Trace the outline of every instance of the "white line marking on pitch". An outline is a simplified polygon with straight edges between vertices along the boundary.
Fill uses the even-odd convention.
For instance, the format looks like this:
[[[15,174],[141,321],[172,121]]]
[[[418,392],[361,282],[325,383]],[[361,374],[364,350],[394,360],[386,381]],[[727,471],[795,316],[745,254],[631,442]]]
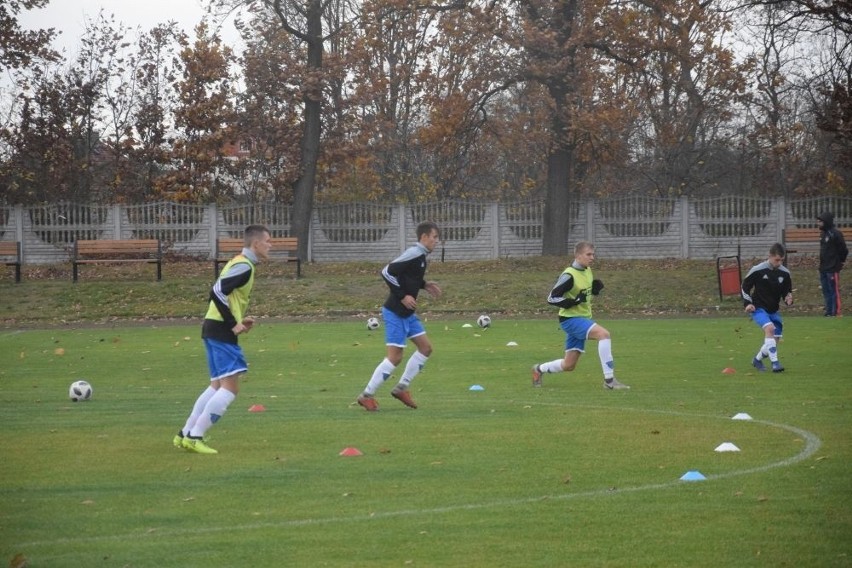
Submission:
[[[66,538],[20,543],[18,548],[25,548],[60,544],[70,542],[80,543],[85,542],[121,541],[133,538],[175,537],[192,535],[277,528],[297,527],[339,523],[349,523],[427,515],[446,514],[455,512],[528,505],[540,502],[564,501],[664,489],[694,484],[676,479],[669,482],[613,489],[603,489],[574,493],[570,493],[456,505],[441,507],[378,512],[353,516],[298,519],[275,522],[188,529],[174,529],[117,535]],[[730,478],[764,472],[773,469],[790,466],[809,458],[821,447],[821,440],[815,434],[793,426],[755,419],[749,422],[788,431],[804,439],[806,444],[799,453],[789,458],[761,466],[719,474],[706,475],[706,481]],[[696,418],[731,419],[725,417],[658,410],[616,408],[601,406],[572,405],[536,402],[535,404],[550,406],[562,406],[589,409],[624,410]]]
[[[4,339],[6,338],[15,336],[24,333],[24,330],[11,330],[13,331],[3,332],[5,333],[0,333],[0,339]]]

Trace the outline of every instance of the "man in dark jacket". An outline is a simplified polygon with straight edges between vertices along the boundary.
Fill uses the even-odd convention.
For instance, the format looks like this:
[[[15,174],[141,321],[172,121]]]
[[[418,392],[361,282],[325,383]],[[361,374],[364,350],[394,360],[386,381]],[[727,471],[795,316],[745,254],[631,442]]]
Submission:
[[[752,267],[743,280],[741,290],[745,311],[751,315],[752,319],[762,330],[764,334],[763,343],[752,361],[752,365],[759,371],[767,370],[762,360],[769,357],[773,372],[783,372],[784,368],[778,358],[778,347],[777,342],[782,336],[783,323],[779,310],[782,301],[789,306],[793,304],[792,289],[792,280],[789,270],[782,264],[787,252],[782,243],[774,243],[770,249],[768,259]]]
[[[398,383],[391,391],[392,396],[410,408],[416,409],[417,405],[412,398],[409,387],[412,380],[423,368],[432,352],[432,346],[427,336],[426,331],[416,314],[418,293],[422,289],[437,299],[441,294],[441,289],[436,283],[425,280],[427,257],[440,241],[440,230],[434,222],[424,221],[417,226],[416,231],[418,242],[407,249],[400,256],[384,267],[381,274],[389,289],[389,294],[382,308],[382,316],[385,324],[386,356],[375,369],[365,389],[357,399],[358,404],[368,411],[377,411],[379,407],[374,395],[378,389],[392,374],[402,360],[406,341],[410,340],[417,348],[408,361]]]
[[[848,255],[848,249],[842,232],[834,226],[834,215],[830,212],[823,212],[817,218],[817,224],[821,232],[820,241],[819,271],[821,288],[823,293],[826,317],[833,317],[840,314],[841,305],[839,285],[839,273],[842,269]]]

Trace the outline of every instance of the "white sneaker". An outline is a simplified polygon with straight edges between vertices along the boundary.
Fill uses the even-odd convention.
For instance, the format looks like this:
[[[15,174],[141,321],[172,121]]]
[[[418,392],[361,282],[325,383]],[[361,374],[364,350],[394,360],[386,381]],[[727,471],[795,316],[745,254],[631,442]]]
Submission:
[[[623,390],[630,389],[630,386],[621,383],[614,377],[610,380],[604,380],[603,386],[607,389],[612,390]]]

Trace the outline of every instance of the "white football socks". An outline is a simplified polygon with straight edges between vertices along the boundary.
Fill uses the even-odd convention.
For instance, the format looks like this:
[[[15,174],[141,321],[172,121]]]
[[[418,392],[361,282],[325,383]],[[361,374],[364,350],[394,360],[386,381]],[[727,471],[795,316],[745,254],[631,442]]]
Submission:
[[[201,415],[210,399],[216,393],[216,389],[209,386],[203,391],[196,401],[190,414],[181,432],[182,436],[188,436],[191,430]]]
[[[386,357],[376,368],[364,391],[364,393],[371,396],[375,394],[378,389],[388,378],[394,371],[396,367]]]
[[[771,362],[778,362],[777,347],[777,341],[773,338],[765,338],[763,348],[762,346],[761,352],[764,357],[768,356]]]
[[[429,358],[418,351],[415,351],[409,359],[406,366],[399,383],[405,386],[409,386],[414,377],[423,369],[428,359]]]
[[[554,373],[563,372],[562,363],[563,359],[558,359],[552,361],[539,364],[539,368],[540,372],[545,373]]]
[[[604,377],[607,380],[612,379],[614,375],[614,363],[611,348],[611,339],[607,338],[608,339],[603,339],[598,342],[598,352]]]
[[[598,341],[598,353],[605,380],[611,380],[614,376],[614,363],[612,354],[611,339],[607,338]],[[538,364],[538,368],[541,373],[554,373],[563,372],[563,358]]]
[[[234,393],[224,388],[219,388],[207,403],[202,413],[191,430],[190,436],[194,438],[203,438],[207,430],[220,419],[236,396]]]

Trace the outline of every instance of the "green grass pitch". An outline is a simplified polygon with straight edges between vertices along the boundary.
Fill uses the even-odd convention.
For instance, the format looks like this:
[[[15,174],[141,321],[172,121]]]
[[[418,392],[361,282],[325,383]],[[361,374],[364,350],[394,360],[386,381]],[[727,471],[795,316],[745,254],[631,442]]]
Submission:
[[[19,553],[33,567],[122,566],[143,567],[284,566],[852,566],[852,414],[852,320],[788,316],[780,352],[786,373],[757,373],[749,366],[761,333],[746,317],[600,321],[611,331],[618,379],[632,386],[630,391],[604,391],[594,341],[574,372],[545,376],[541,390],[530,387],[530,365],[560,357],[564,338],[555,321],[496,319],[489,330],[462,326],[463,321],[431,319],[425,323],[436,352],[411,388],[420,409],[410,410],[390,397],[391,383],[379,391],[380,413],[367,413],[353,402],[384,353],[383,331],[369,332],[362,323],[261,323],[241,340],[251,368],[237,399],[209,436],[219,456],[194,455],[172,447],[171,441],[206,382],[206,364],[197,326],[94,327],[0,332],[0,563],[8,563]],[[66,395],[69,384],[80,377],[93,383],[93,401],[72,404]],[[680,481],[686,471],[700,471],[705,481]],[[345,447],[359,448],[362,457],[340,457]],[[737,445],[739,452],[715,452],[725,441]],[[731,420],[742,411],[755,420]],[[264,405],[265,412],[248,412],[251,405]]]

